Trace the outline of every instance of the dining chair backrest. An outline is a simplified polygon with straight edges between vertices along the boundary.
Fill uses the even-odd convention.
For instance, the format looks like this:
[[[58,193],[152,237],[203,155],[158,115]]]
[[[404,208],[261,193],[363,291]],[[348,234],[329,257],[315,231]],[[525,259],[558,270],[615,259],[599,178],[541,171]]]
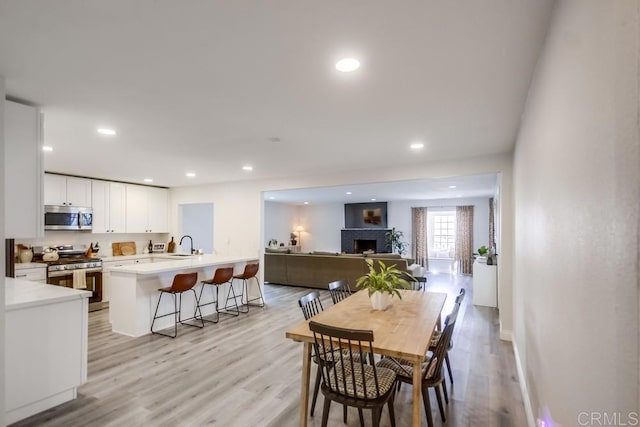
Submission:
[[[324,310],[321,302],[319,293],[317,291],[313,291],[299,299],[298,303],[303,313],[305,320],[307,320]]]
[[[322,358],[327,360],[331,357],[335,364],[326,364],[318,367],[322,369],[322,379],[324,386],[333,392],[350,398],[368,400],[372,400],[380,398],[382,394],[377,370],[375,364],[366,365],[367,356],[373,354],[373,330],[357,330],[341,328],[322,324],[311,320],[308,325],[314,336],[314,351]]]
[[[434,375],[437,376],[442,374],[442,365],[449,347],[449,345],[453,332],[460,306],[460,304],[456,303],[452,311],[445,319],[443,332],[434,349],[433,350],[432,355],[423,374],[423,378],[429,378]]]
[[[460,304],[462,303],[466,294],[466,290],[463,288],[462,287],[458,295],[456,296],[455,303]]]
[[[174,277],[169,291],[179,293],[187,291],[193,288],[197,281],[197,272],[192,272],[194,273],[176,274]]]
[[[335,304],[350,296],[351,296],[351,291],[348,285],[347,280],[340,280],[329,283],[328,287],[333,303]]]

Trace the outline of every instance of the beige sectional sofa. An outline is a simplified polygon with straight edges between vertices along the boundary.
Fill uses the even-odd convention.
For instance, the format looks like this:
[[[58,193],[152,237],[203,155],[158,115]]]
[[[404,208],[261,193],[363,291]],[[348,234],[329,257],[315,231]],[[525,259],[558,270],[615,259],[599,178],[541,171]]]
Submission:
[[[352,290],[356,290],[355,285],[357,279],[369,271],[365,259],[369,258],[383,261],[386,265],[394,264],[402,271],[408,271],[408,264],[406,259],[394,254],[375,254],[364,256],[360,254],[350,254],[316,253],[308,254],[286,253],[269,253],[265,254],[264,267],[264,280],[271,283],[325,289],[330,282],[337,280],[346,279]]]

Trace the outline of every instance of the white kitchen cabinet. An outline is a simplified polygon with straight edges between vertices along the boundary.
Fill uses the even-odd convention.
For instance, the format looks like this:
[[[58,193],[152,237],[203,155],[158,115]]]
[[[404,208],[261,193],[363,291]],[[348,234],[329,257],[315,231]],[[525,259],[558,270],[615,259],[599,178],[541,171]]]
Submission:
[[[125,233],[125,206],[126,202],[125,189],[125,185],[121,183],[93,180],[92,183],[92,192],[93,224],[92,233],[96,234],[109,233]]]
[[[41,143],[42,127],[41,115],[37,108],[5,100],[5,120],[4,127],[5,137],[4,156],[5,224],[5,237],[12,238],[35,238],[44,236],[44,220],[42,196],[43,180],[43,168]]]
[[[91,191],[91,180],[82,178],[68,177],[63,175],[45,174],[44,179],[44,205],[56,205],[86,207],[91,207],[92,200]]]
[[[136,185],[126,184],[126,233],[157,233],[168,232],[168,193],[166,189]]]
[[[35,263],[31,263],[27,264],[22,264],[26,267],[24,268],[19,264],[15,264],[15,278],[39,283],[46,284],[46,267],[45,263],[40,266],[34,267]]]
[[[7,425],[76,398],[78,387],[87,381],[88,315],[88,301],[90,292],[66,288],[61,286],[42,285],[18,279],[5,278],[5,330],[4,346],[5,358],[3,381],[5,389],[5,421]]]
[[[168,191],[165,189],[151,187],[147,189],[148,193],[148,226],[149,232],[168,232]]]

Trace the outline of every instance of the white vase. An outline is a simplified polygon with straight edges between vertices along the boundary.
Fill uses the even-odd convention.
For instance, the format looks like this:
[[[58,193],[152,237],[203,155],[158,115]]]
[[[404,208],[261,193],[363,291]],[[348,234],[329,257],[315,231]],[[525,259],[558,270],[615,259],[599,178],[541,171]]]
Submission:
[[[371,303],[374,310],[384,310],[390,306],[392,301],[392,295],[387,293],[375,292],[370,296]]]

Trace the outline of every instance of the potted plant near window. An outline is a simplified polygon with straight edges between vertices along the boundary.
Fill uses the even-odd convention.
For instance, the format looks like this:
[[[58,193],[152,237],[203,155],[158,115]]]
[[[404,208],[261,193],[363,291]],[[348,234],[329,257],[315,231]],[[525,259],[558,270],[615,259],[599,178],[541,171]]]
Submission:
[[[384,310],[391,304],[393,296],[403,299],[399,289],[409,289],[410,285],[405,278],[406,274],[395,267],[395,264],[388,266],[383,261],[377,261],[377,266],[373,259],[366,259],[369,270],[367,274],[357,279],[356,283],[356,287],[367,290],[372,303],[372,307],[376,310]]]
[[[384,234],[387,242],[391,246],[391,251],[400,255],[404,255],[406,251],[407,243],[402,241],[403,236],[403,232],[398,230],[394,226],[391,230]]]

